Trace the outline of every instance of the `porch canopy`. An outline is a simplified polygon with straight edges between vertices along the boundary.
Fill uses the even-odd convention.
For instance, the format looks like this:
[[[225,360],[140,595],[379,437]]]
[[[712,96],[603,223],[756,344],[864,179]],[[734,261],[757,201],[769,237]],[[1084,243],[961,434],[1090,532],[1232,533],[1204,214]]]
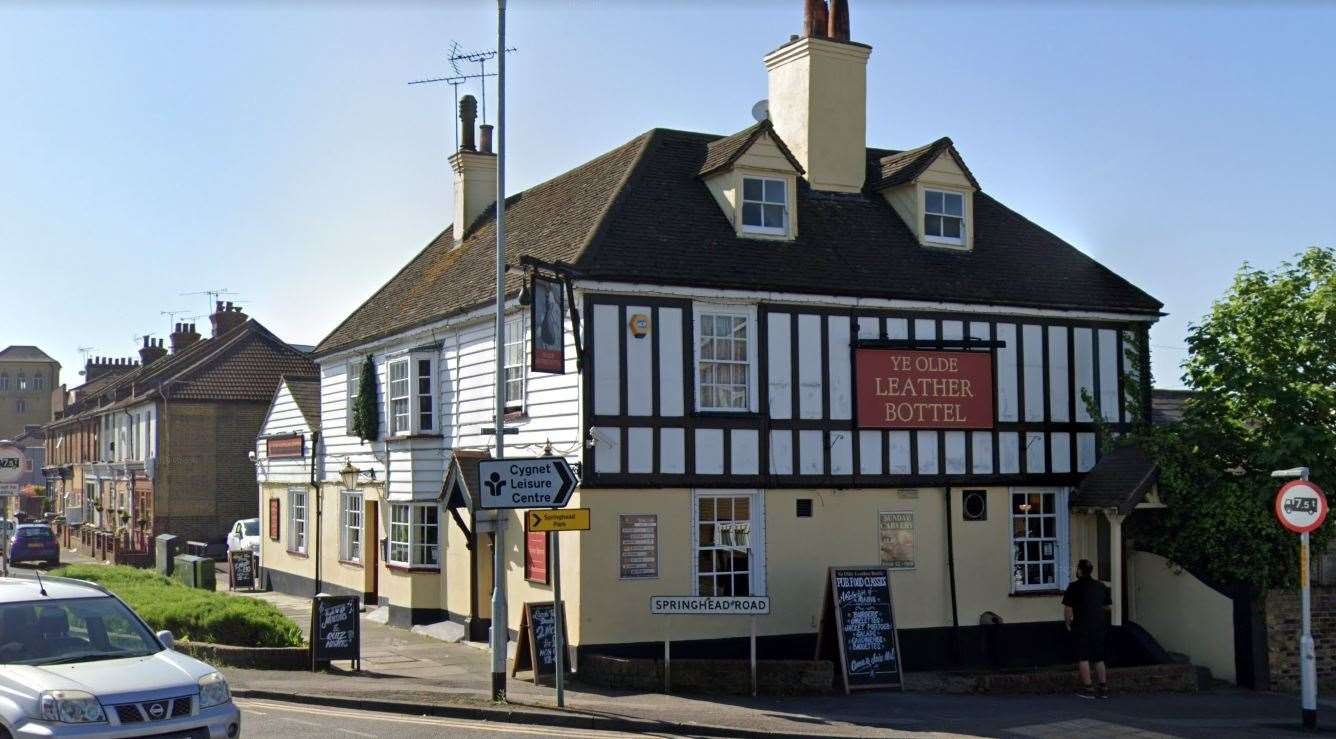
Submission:
[[[486,451],[456,450],[451,454],[442,488],[441,496],[449,513],[466,538],[467,546],[471,551],[474,544],[474,535],[460,512],[461,508],[472,517],[478,510],[476,488],[479,477],[479,462],[491,457]]]

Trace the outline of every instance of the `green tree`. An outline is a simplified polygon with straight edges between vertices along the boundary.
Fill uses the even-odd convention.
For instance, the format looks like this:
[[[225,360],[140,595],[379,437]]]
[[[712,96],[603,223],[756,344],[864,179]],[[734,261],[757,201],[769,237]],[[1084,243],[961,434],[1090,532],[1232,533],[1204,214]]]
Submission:
[[[363,441],[379,439],[379,408],[376,372],[372,356],[368,355],[362,365],[359,381],[358,394],[353,409],[353,433]]]
[[[1280,526],[1274,518],[1273,501],[1280,482],[1268,476],[1271,470],[1308,465],[1313,480],[1330,492],[1336,487],[1336,300],[1336,251],[1314,246],[1272,272],[1242,266],[1228,291],[1199,324],[1190,326],[1183,380],[1195,392],[1180,423],[1141,429],[1132,435],[1160,465],[1160,488],[1167,510],[1138,512],[1129,525],[1139,547],[1161,554],[1198,574],[1223,582],[1244,582],[1262,590],[1297,582],[1297,537]],[[1320,551],[1327,539],[1329,526],[1314,533],[1314,544]]]

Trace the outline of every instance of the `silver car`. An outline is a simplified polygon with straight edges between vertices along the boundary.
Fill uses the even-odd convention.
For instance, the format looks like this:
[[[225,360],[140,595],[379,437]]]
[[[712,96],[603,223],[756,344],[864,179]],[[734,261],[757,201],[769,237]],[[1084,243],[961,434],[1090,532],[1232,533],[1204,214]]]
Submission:
[[[95,584],[61,578],[0,578],[0,739],[28,737],[114,737],[233,738],[240,735],[240,715],[222,675],[211,666],[172,650],[172,634],[164,631],[156,634],[123,602]]]

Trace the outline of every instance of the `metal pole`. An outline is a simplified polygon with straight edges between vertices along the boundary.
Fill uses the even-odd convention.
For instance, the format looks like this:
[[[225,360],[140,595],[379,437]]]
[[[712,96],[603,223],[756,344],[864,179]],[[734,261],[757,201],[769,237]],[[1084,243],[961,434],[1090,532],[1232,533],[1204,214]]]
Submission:
[[[505,18],[506,0],[498,0],[498,60],[498,110],[496,130],[497,173],[496,222],[495,368],[495,407],[494,412],[495,456],[499,459],[504,457],[504,430],[505,388],[504,361],[505,331],[505,131]],[[495,522],[493,574],[492,619],[490,644],[492,653],[492,696],[494,701],[504,701],[506,697],[506,673],[508,630],[505,577],[504,513],[498,511]]]
[[[750,657],[751,679],[751,692],[753,697],[757,697],[758,691],[757,662],[757,635],[756,616],[750,616]]]
[[[665,616],[664,649],[664,693],[671,693],[671,682],[670,678],[671,666],[670,645],[671,635],[670,630],[671,620],[671,616]]]
[[[1302,613],[1300,647],[1302,725],[1309,730],[1315,730],[1317,726],[1317,719],[1315,647],[1311,632],[1311,614],[1309,548],[1310,534],[1306,532],[1300,535],[1300,561],[1301,609]],[[1300,477],[1304,480],[1308,480],[1308,472],[1306,467]]]
[[[565,663],[564,620],[561,591],[560,545],[560,537],[558,532],[552,532],[552,556],[554,595],[554,613],[555,631],[554,635],[555,657],[555,670],[556,700],[558,708],[564,708],[564,667]]]

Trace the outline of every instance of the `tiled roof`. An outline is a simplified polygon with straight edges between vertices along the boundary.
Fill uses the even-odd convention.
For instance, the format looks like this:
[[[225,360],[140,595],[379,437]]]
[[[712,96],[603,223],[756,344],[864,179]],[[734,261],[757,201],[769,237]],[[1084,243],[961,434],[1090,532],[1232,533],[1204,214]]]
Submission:
[[[453,452],[447,466],[447,473],[443,483],[442,493],[448,508],[461,507],[475,509],[479,507],[477,484],[479,477],[479,462],[491,458],[487,451],[458,449]],[[461,501],[455,494],[456,482],[467,498]]]
[[[774,142],[799,174],[805,173],[804,169],[781,139],[774,133],[771,121],[767,118],[736,134],[718,139],[708,144],[705,160],[699,172],[702,177],[731,166],[762,134],[769,134]]]
[[[710,147],[725,137],[657,128],[559,177],[507,199],[507,263],[517,264],[521,255],[574,264],[587,278],[655,284],[845,296],[974,303],[1071,310],[1091,310],[1158,315],[1162,304],[1075,248],[982,192],[974,193],[975,240],[972,252],[923,248],[889,204],[870,187],[860,194],[813,192],[800,178],[797,199],[799,234],[793,242],[740,238],[698,176],[710,161],[726,161],[739,143],[761,131],[761,124],[733,137],[733,144]],[[319,344],[317,356],[349,348],[480,306],[494,298],[494,211],[484,212],[459,248],[453,248],[450,230],[441,234]],[[880,168],[892,150],[868,149],[869,169]],[[507,277],[507,293],[519,290],[519,277]],[[933,146],[951,146],[945,138]]]
[[[1152,424],[1158,425],[1175,422],[1182,419],[1188,402],[1194,393],[1188,390],[1153,389],[1151,397],[1152,402],[1151,415]]]
[[[18,362],[57,362],[52,358],[39,348],[31,345],[12,345],[0,351],[0,360]]]
[[[1125,515],[1130,513],[1144,498],[1151,485],[1155,483],[1158,475],[1157,467],[1139,447],[1129,445],[1115,448],[1103,456],[1079,484],[1071,505],[1076,508],[1114,509]]]
[[[949,152],[957,165],[975,188],[979,188],[979,184],[956,151],[950,138],[943,137],[925,146],[901,152],[890,152],[878,158],[869,157],[868,189],[876,191],[911,182],[921,175],[942,153]],[[870,154],[876,150],[869,150]]]
[[[287,386],[309,429],[320,430],[320,382],[318,376],[304,377],[284,376],[283,381]]]

